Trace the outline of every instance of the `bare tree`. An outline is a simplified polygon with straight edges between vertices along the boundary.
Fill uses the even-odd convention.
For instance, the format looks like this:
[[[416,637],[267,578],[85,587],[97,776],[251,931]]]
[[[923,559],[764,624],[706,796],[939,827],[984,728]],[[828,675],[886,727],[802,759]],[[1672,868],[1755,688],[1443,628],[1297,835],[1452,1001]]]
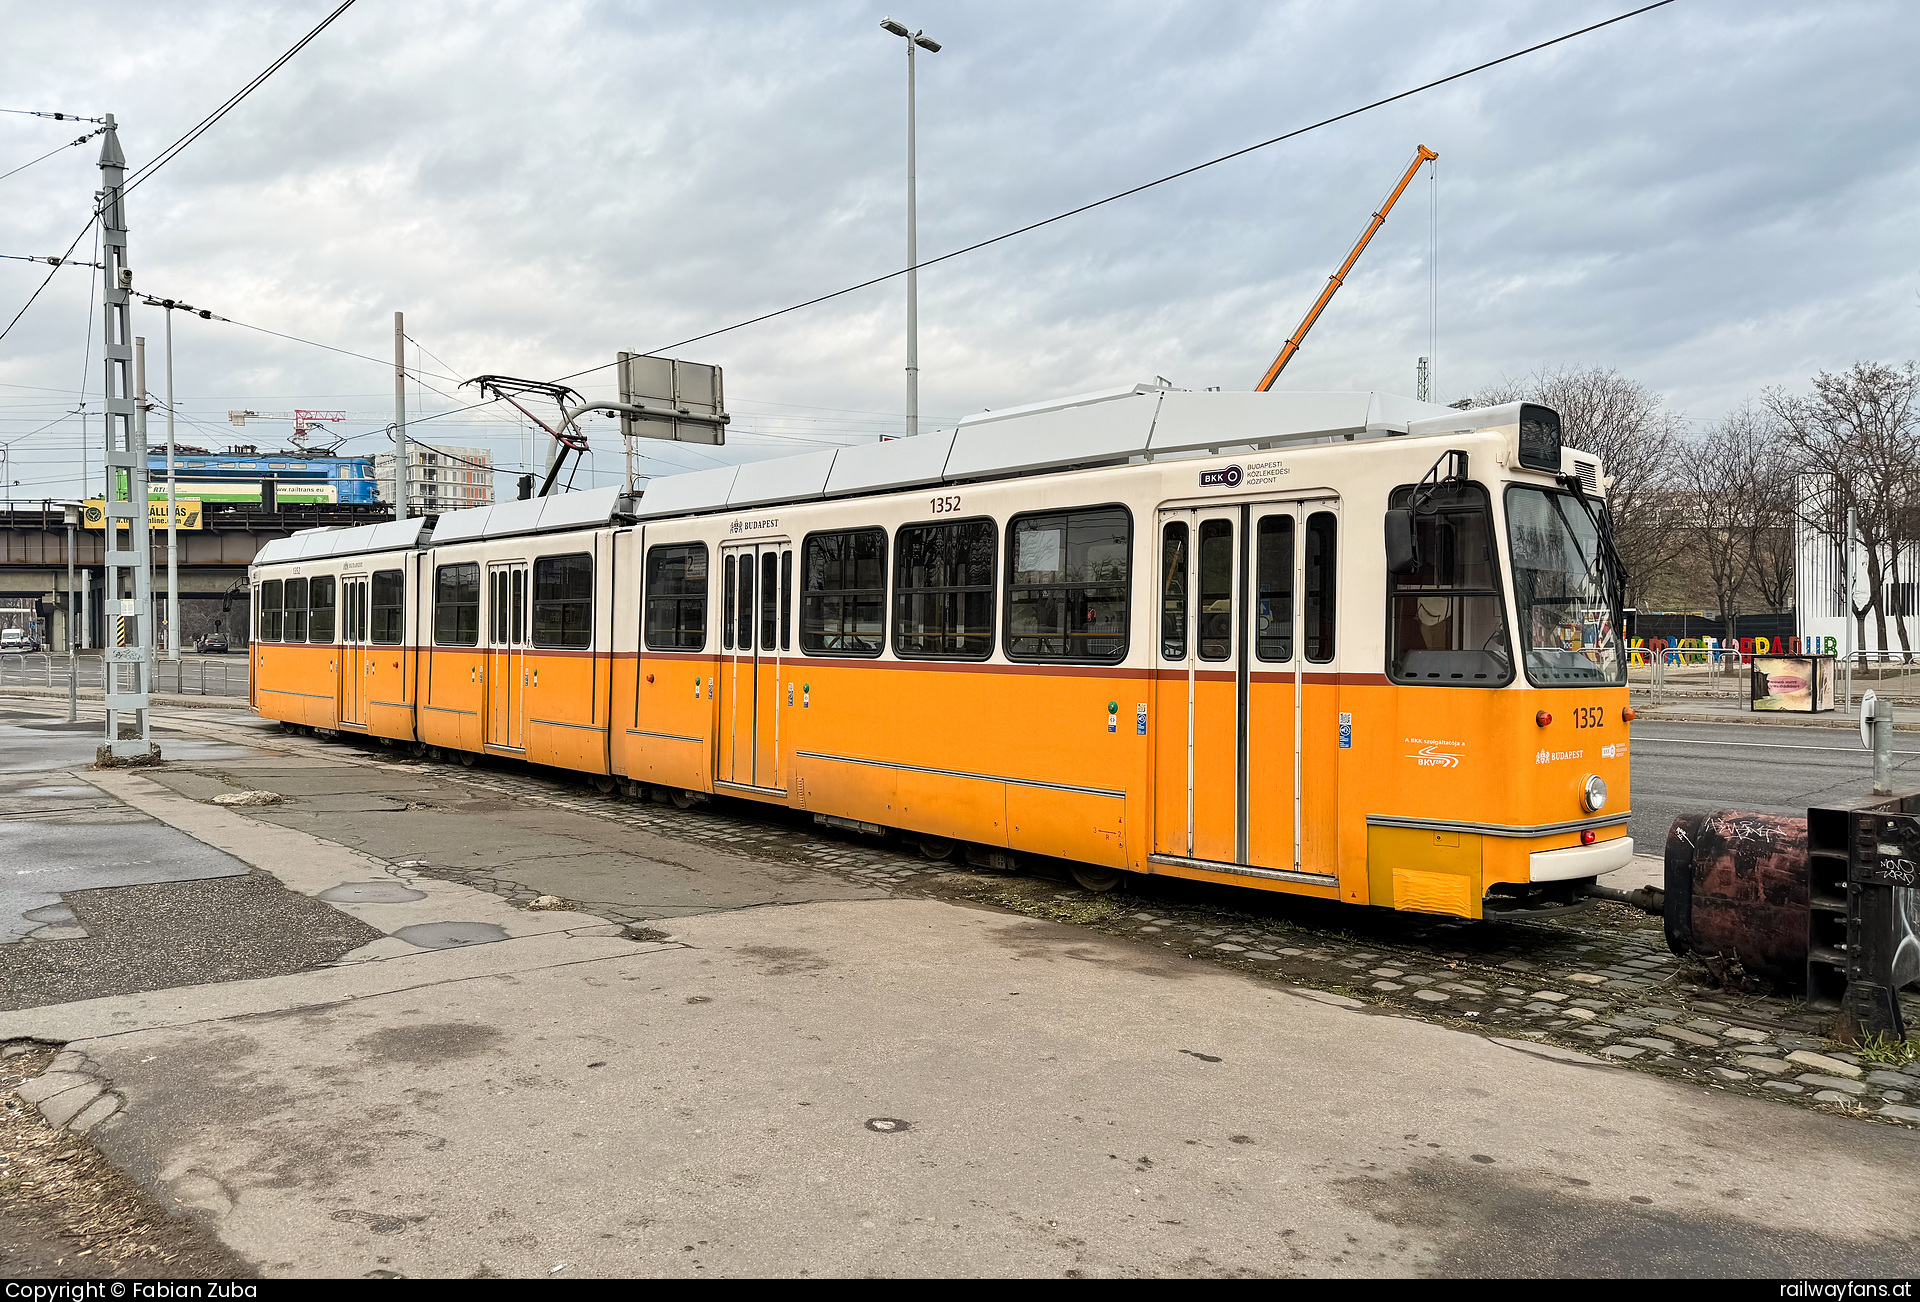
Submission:
[[[1559,412],[1566,445],[1596,454],[1612,483],[1607,495],[1618,547],[1629,574],[1628,605],[1636,605],[1651,576],[1674,556],[1682,520],[1669,490],[1683,421],[1665,406],[1660,396],[1612,368],[1593,367],[1584,369],[1542,369],[1521,379],[1507,379],[1474,394],[1474,406],[1519,401],[1537,402]]]
[[[1750,531],[1751,577],[1756,596],[1768,611],[1779,612],[1792,608],[1796,599],[1795,585],[1798,555],[1799,489],[1800,457],[1771,413],[1763,409],[1753,417],[1764,422],[1760,452],[1755,469],[1757,495]],[[1751,412],[1749,403],[1741,409]]]
[[[1792,395],[1771,389],[1764,400],[1809,469],[1829,477],[1835,487],[1827,510],[1808,524],[1844,541],[1847,510],[1851,510],[1868,581],[1867,601],[1863,606],[1848,598],[1862,647],[1865,643],[1865,616],[1874,614],[1879,647],[1887,648],[1885,595],[1890,586],[1900,584],[1901,553],[1911,541],[1920,467],[1920,366],[1857,362],[1843,373],[1822,372],[1814,377],[1810,395]],[[1903,652],[1911,653],[1905,620],[1898,620],[1897,627]]]
[[[1735,633],[1740,595],[1755,575],[1756,559],[1753,544],[1762,506],[1770,424],[1766,416],[1743,404],[1704,435],[1690,441],[1675,460],[1673,489],[1677,497],[1675,531],[1689,563],[1699,565],[1712,586],[1718,610],[1729,636]]]

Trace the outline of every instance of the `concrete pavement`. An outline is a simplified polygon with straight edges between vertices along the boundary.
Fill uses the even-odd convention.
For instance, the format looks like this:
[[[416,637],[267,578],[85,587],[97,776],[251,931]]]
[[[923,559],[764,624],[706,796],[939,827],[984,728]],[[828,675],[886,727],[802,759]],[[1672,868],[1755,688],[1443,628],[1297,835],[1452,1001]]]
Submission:
[[[1920,1192],[1915,1133],[1678,1084],[1541,1042],[1468,1033],[1186,958],[1171,947],[939,900],[899,898],[791,863],[783,884],[746,889],[766,866],[713,838],[694,844],[615,823],[597,832],[559,810],[446,808],[435,775],[369,757],[255,749],[184,772],[85,774],[106,798],[337,911],[382,937],[308,970],[0,1012],[0,1036],[67,1041],[54,1095],[95,1113],[92,1140],[168,1205],[191,1209],[267,1274],[1411,1274],[1910,1274],[1917,1258],[1907,1207]],[[612,886],[666,938],[641,940],[597,914],[517,908],[499,893],[398,867],[413,845],[373,802],[382,792],[434,820],[423,837],[504,846],[474,872],[510,872],[535,838],[565,838],[549,869]],[[202,801],[271,774],[324,802],[239,814]],[[491,943],[414,944],[401,933],[459,922],[499,932]],[[325,796],[356,811],[331,826]]]

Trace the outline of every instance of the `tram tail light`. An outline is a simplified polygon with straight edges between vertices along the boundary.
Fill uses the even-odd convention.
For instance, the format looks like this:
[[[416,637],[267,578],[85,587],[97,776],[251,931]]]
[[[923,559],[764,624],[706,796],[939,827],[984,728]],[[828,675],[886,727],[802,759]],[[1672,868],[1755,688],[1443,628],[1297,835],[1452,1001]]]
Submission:
[[[1592,829],[1587,829],[1580,832],[1581,845],[1590,845],[1595,843],[1597,839],[1597,832]]]
[[[1538,727],[1548,727],[1552,722],[1553,715],[1544,709],[1536,713],[1535,721]]]
[[[1623,722],[1630,722],[1637,718],[1637,710],[1630,706],[1627,706],[1622,708],[1622,718]]]

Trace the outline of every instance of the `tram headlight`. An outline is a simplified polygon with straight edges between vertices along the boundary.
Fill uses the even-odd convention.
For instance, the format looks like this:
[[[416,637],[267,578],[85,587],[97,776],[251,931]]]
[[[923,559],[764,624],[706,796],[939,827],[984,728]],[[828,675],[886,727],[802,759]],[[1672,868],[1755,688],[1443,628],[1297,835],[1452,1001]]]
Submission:
[[[1582,790],[1582,800],[1585,808],[1590,812],[1597,813],[1605,807],[1608,796],[1608,789],[1604,779],[1597,775],[1591,775],[1585,780]]]

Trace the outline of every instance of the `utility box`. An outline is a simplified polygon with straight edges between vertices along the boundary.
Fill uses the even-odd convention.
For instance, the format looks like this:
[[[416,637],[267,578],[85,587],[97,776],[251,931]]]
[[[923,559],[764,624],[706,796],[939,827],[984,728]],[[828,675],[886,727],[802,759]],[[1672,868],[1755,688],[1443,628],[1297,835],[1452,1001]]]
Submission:
[[[1753,658],[1749,709],[1756,712],[1832,712],[1834,708],[1835,656],[1771,656],[1757,655]]]
[[[640,413],[621,413],[622,436],[723,446],[725,429],[731,418],[725,413],[722,368],[663,357],[622,352],[617,365],[621,403],[643,409]]]

